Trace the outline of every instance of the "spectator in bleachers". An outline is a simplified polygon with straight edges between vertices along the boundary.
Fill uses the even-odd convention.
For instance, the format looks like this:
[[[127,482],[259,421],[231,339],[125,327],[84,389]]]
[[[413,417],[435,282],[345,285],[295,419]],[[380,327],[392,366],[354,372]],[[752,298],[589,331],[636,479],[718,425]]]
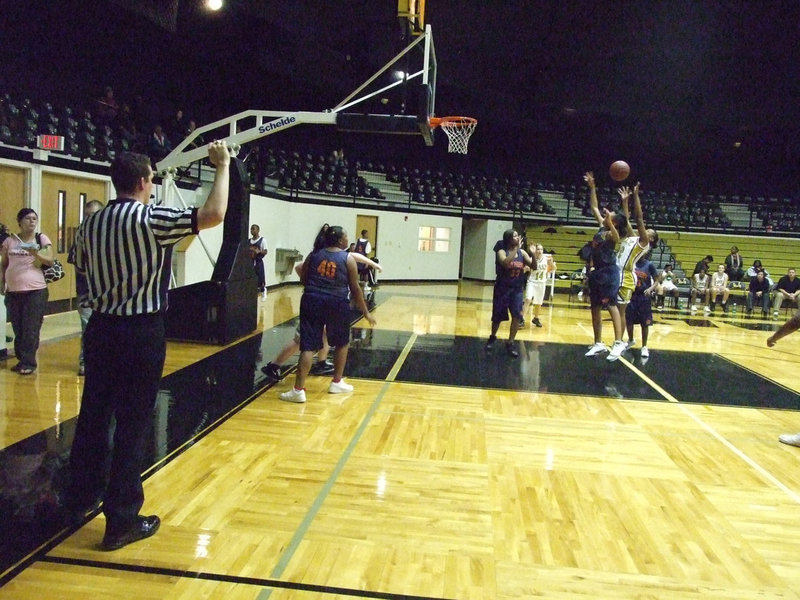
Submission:
[[[151,159],[155,162],[160,161],[172,151],[172,146],[168,138],[163,131],[161,125],[156,125],[149,139],[148,148],[148,153]]]
[[[112,124],[117,115],[119,110],[119,106],[114,96],[113,88],[110,86],[106,86],[102,96],[96,99],[94,113],[95,118],[94,123],[99,127],[101,127]]]
[[[709,304],[710,284],[710,278],[705,267],[701,267],[700,271],[693,276],[692,281],[692,285],[690,294],[691,312],[695,312],[697,310],[696,305],[697,297],[701,295],[703,296],[704,308],[704,312],[710,312]]]
[[[116,118],[112,124],[120,138],[126,141],[131,148],[136,143],[138,136],[136,124],[132,119],[130,106],[124,102],[117,114]]]
[[[761,306],[762,313],[762,317],[767,317],[769,309],[769,295],[770,285],[766,278],[765,271],[759,270],[756,276],[751,279],[748,292],[747,301],[747,314],[751,314],[755,305]]]
[[[766,279],[771,287],[773,283],[767,270],[763,268],[761,261],[759,259],[755,259],[751,267],[749,267],[745,275],[745,279],[749,281],[756,276],[759,271],[763,271]]]
[[[333,151],[331,158],[332,164],[335,166],[346,166],[346,161],[344,153],[344,150],[342,148]]]
[[[693,276],[700,272],[701,268],[705,267],[706,272],[708,272],[709,266],[714,260],[712,255],[706,255],[702,260],[697,262],[694,269],[692,274]]]
[[[169,139],[170,143],[174,146],[181,142],[185,138],[187,129],[187,123],[182,109],[178,109],[175,114],[171,117],[167,123],[165,133]]]
[[[146,136],[148,131],[152,131],[152,127],[154,123],[156,111],[153,106],[147,103],[140,94],[136,94],[130,106],[131,117],[136,126],[137,130]]]
[[[743,260],[736,245],[731,247],[730,254],[725,259],[725,271],[730,281],[739,281],[744,277]]]
[[[773,303],[773,316],[777,317],[783,301],[786,300],[797,302],[800,295],[800,280],[796,276],[796,272],[795,268],[790,268],[785,276],[781,277],[775,288],[775,297]]]
[[[204,146],[205,144],[204,140],[202,135],[198,135],[195,139],[188,144],[186,149],[192,149]],[[194,119],[189,119],[187,129],[185,133],[185,137],[188,137],[193,134],[196,128],[196,123]],[[259,147],[257,144],[254,149],[258,149]]]
[[[725,265],[722,264],[718,265],[717,270],[711,277],[709,293],[709,297],[710,313],[714,313],[717,296],[721,295],[723,312],[727,314],[727,303],[730,292],[727,286],[729,281],[728,275],[725,271]]]
[[[665,295],[668,294],[674,298],[674,302],[677,308],[677,300],[679,295],[679,291],[675,282],[676,277],[673,271],[673,264],[667,264],[661,272],[656,289],[657,301],[657,310],[663,310],[664,306]]]

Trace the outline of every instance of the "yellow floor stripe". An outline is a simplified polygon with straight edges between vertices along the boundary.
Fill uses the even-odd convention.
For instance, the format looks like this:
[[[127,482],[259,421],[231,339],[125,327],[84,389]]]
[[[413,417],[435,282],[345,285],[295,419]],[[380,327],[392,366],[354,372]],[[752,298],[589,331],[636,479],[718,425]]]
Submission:
[[[403,365],[413,346],[417,338],[417,334],[412,333],[410,337],[395,363],[386,378],[386,381],[392,382],[395,381],[397,374]]]

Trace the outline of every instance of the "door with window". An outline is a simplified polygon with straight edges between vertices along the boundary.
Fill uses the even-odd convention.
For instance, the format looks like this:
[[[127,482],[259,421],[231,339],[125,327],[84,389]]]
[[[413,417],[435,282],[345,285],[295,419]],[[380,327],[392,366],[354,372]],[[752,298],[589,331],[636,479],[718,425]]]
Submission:
[[[107,196],[106,191],[107,183],[101,180],[76,177],[59,173],[46,172],[42,173],[41,198],[41,210],[39,230],[49,237],[53,245],[53,255],[65,265],[65,277],[57,282],[48,285],[49,302],[64,301],[66,309],[74,308],[72,301],[76,297],[74,268],[67,264],[67,255],[74,238],[75,232],[83,217],[83,208],[88,200],[99,200],[105,204]]]

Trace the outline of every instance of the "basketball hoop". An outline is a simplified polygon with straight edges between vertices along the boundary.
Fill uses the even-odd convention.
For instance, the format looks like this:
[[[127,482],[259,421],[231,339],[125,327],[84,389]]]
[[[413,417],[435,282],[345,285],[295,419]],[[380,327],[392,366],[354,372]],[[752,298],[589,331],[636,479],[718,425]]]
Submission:
[[[477,120],[473,118],[460,116],[449,116],[440,118],[434,117],[430,118],[430,125],[434,128],[438,126],[442,128],[448,137],[449,141],[448,148],[448,152],[467,154],[469,139],[477,125]]]

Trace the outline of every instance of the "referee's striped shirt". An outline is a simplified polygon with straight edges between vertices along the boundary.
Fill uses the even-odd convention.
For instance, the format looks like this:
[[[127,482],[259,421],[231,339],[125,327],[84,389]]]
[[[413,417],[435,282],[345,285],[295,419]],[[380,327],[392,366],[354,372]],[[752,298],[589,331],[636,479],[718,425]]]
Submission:
[[[124,316],[154,313],[166,308],[166,295],[169,287],[171,252],[174,244],[187,236],[197,232],[197,208],[179,209],[144,204],[132,199],[120,198],[109,202],[107,206],[86,219],[77,230],[75,242],[75,267],[86,275],[89,287],[88,306],[101,313]]]

